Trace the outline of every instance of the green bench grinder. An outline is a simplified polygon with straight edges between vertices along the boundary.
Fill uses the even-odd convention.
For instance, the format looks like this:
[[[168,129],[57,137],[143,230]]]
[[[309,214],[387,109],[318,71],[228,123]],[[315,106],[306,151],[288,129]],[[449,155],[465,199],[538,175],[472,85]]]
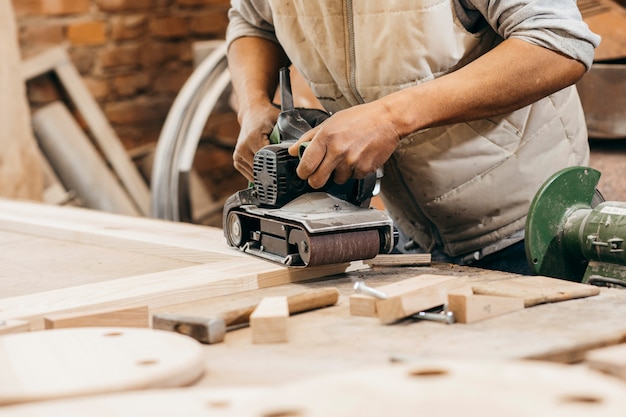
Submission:
[[[624,250],[624,239],[626,235],[626,203],[605,201],[596,188],[601,175],[599,171],[586,167],[577,166],[566,168],[556,173],[545,182],[535,196],[530,206],[525,228],[525,248],[528,261],[532,271],[536,274],[602,286],[619,287],[626,287],[626,254]]]

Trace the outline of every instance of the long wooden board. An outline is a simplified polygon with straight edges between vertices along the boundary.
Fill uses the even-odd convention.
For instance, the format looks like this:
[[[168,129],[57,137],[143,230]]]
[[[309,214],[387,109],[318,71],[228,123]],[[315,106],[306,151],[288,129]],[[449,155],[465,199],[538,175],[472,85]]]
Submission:
[[[198,264],[169,270],[129,276],[101,282],[89,282],[87,277],[83,285],[0,299],[0,320],[17,319],[30,321],[31,329],[42,329],[44,317],[52,314],[97,312],[103,309],[140,307],[159,308],[250,290],[333,275],[364,267],[360,262],[311,268],[293,269],[248,256],[227,246],[221,230],[205,226],[176,223],[153,219],[129,217],[72,207],[60,207],[41,204],[0,200],[0,229],[61,240],[120,249],[192,261]]]
[[[472,285],[473,293],[482,295],[505,296],[523,298],[525,307],[529,307],[545,303],[555,302],[598,295],[600,292],[600,288],[596,286],[583,284],[569,281],[542,276],[524,276],[500,281],[487,284],[478,284]]]

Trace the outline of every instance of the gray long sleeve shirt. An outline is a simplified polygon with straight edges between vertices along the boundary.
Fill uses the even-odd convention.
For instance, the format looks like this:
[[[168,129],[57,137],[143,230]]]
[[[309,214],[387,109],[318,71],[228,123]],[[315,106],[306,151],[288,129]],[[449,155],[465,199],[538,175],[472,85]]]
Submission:
[[[581,62],[589,69],[593,61],[594,49],[600,43],[600,37],[591,32],[582,18],[574,0],[452,0],[459,20],[469,32],[476,33],[489,24],[503,39],[516,38],[556,51]],[[268,2],[260,0],[232,0],[229,15],[230,22],[226,39],[229,44],[237,38],[247,36],[259,37],[277,42],[272,23],[272,13]]]

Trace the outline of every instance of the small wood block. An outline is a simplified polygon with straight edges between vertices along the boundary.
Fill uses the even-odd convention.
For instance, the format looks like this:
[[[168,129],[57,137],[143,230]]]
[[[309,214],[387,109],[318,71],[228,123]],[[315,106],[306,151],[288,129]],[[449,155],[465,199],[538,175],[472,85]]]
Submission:
[[[461,323],[470,323],[494,317],[508,313],[524,309],[524,300],[520,298],[480,295],[473,294],[471,288],[467,288],[460,291],[452,291],[448,293],[448,310],[453,312],[455,317],[455,321]]]
[[[424,254],[380,254],[373,258],[368,260],[363,260],[364,264],[371,266],[422,266],[431,264],[431,254],[428,253]]]
[[[591,350],[585,353],[585,362],[592,369],[616,376],[626,381],[626,344],[620,344],[611,346]]]
[[[474,294],[524,298],[525,307],[529,307],[540,304],[567,300],[592,296],[600,293],[600,287],[542,276],[525,276],[522,277],[490,282],[485,284],[478,284],[472,285]]]
[[[448,292],[467,286],[468,277],[446,276],[437,276],[441,281],[427,286],[417,286],[407,290],[404,294],[391,297],[385,300],[376,300],[376,306],[377,314],[382,324],[390,324],[416,313],[442,305],[447,302],[447,296]]]
[[[51,315],[44,317],[44,321],[45,329],[73,328],[78,327],[127,327],[146,328],[150,327],[149,310],[148,306],[142,306],[133,308],[109,310],[105,310],[86,314],[76,313]]]
[[[276,297],[264,297],[250,316],[250,325],[252,333],[252,341],[257,344],[266,343],[282,343],[287,342],[287,328],[289,313],[287,298],[282,296]]]
[[[375,288],[387,295],[388,298],[396,297],[407,293],[413,291],[428,287],[448,280],[455,277],[440,275],[423,274],[397,282],[381,286]],[[352,294],[349,298],[351,315],[373,317],[377,317],[377,299],[371,296],[362,294]]]
[[[15,333],[26,332],[30,331],[30,322],[23,320],[7,320],[0,324],[0,335]]]

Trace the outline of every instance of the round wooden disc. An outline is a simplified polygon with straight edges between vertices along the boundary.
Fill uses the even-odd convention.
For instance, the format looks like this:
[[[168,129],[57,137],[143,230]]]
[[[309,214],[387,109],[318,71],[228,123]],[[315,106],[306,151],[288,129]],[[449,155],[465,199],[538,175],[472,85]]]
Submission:
[[[205,416],[240,417],[376,417],[384,416],[409,417],[420,415],[502,417],[588,417],[621,416],[626,408],[626,384],[616,379],[580,366],[564,365],[534,361],[480,361],[426,360],[422,362],[393,365],[325,375],[276,386],[272,385],[256,389],[246,388],[191,388],[108,395],[20,405],[0,408],[0,417],[81,417],[99,411],[98,417],[198,417]]]
[[[191,338],[172,332],[138,328],[70,328],[7,335],[0,337],[0,405],[100,393],[150,388],[182,386],[192,383],[204,373],[204,359],[201,344]]]

